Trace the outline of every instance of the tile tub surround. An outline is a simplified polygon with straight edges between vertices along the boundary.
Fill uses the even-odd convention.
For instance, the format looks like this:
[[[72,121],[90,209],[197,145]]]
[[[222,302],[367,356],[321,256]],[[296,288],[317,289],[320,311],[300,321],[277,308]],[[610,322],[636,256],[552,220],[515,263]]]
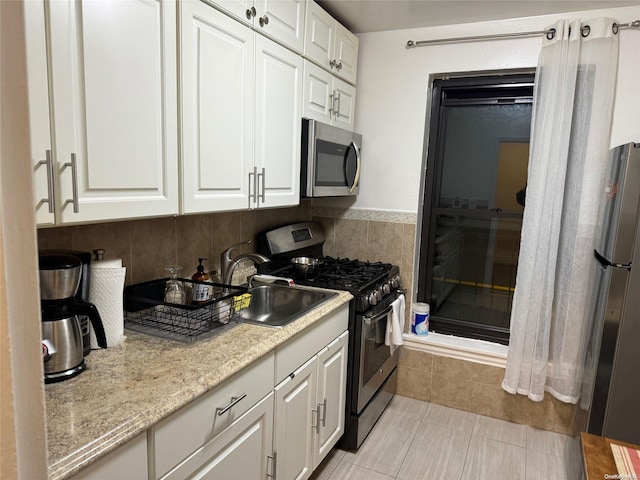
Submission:
[[[352,296],[346,292],[338,292],[337,296],[329,300],[308,314],[280,329],[241,324],[213,338],[190,344],[167,340],[125,330],[127,338],[123,344],[109,349],[92,351],[87,360],[87,370],[75,378],[60,383],[45,385],[48,445],[49,480],[58,480],[68,478],[214,387],[268,353],[282,343],[349,301]]]
[[[547,393],[543,402],[534,402],[521,395],[512,395],[504,391],[500,386],[504,376],[504,368],[422,352],[402,347],[399,355],[397,394],[490,417],[530,426],[540,429],[574,436],[586,426],[586,412],[577,405],[571,405],[558,401]]]
[[[105,259],[121,258],[127,270],[126,285],[169,276],[164,266],[182,265],[179,276],[189,278],[195,273],[199,257],[208,258],[204,263],[206,271],[220,268],[220,254],[231,245],[250,239],[254,241],[254,245],[239,248],[235,254],[254,251],[257,233],[270,228],[311,219],[311,201],[304,200],[299,206],[288,208],[178,216],[62,227],[38,228],[38,249],[70,249],[90,252],[99,248],[105,249]]]

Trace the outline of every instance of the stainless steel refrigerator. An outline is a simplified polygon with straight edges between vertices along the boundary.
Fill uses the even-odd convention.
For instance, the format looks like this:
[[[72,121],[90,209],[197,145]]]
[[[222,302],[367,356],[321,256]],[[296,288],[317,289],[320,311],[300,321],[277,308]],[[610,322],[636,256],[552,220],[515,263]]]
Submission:
[[[601,241],[594,255],[602,268],[596,310],[594,337],[594,377],[587,430],[591,433],[629,442],[640,444],[640,219],[640,143],[632,143],[615,148],[612,152],[612,163],[611,180],[606,193],[607,197]]]

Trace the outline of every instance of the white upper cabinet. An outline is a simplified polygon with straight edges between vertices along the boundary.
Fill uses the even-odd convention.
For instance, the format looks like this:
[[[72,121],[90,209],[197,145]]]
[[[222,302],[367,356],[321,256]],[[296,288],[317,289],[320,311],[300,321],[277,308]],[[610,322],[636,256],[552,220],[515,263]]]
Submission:
[[[182,183],[183,212],[189,213],[219,210],[235,210],[249,208],[249,193],[253,186],[248,175],[253,175],[253,163],[254,87],[255,83],[254,64],[254,32],[222,13],[199,1],[183,1],[181,5],[181,57]]]
[[[33,172],[34,202],[36,213],[36,221],[38,225],[51,225],[55,224],[54,208],[55,204],[54,179],[50,119],[47,58],[47,45],[44,4],[43,0],[33,0],[24,3],[24,10],[25,18],[28,79],[31,152],[31,164]]]
[[[316,120],[352,131],[354,127],[354,116],[356,88],[324,70],[311,62],[304,60],[303,117]]]
[[[317,4],[310,0],[307,5],[304,52],[304,56],[351,84],[356,84],[357,64],[357,57],[359,41],[357,37],[350,32]]]
[[[300,143],[302,107],[302,57],[260,35],[202,2],[186,1],[181,3],[181,48],[182,190],[183,212],[188,213],[297,205],[299,201]]]
[[[178,213],[176,6],[172,0],[137,0],[123,1],[105,0],[80,2],[58,1],[49,3],[50,23],[50,69],[55,147],[53,167],[56,184],[56,208],[57,224],[174,214]]]
[[[304,42],[305,12],[306,0],[207,0],[212,4],[224,10],[246,24],[254,28],[261,33],[287,46],[297,52],[302,53]]]
[[[255,125],[256,206],[263,207],[291,206],[299,204],[301,136],[303,58],[261,36],[256,36],[256,102]]]

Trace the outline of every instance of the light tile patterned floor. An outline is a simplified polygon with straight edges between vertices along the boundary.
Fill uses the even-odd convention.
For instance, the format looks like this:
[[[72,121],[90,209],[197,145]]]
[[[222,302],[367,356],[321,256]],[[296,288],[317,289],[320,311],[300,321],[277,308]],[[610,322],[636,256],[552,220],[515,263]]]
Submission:
[[[579,440],[572,437],[457,410],[404,397],[396,396],[356,454],[334,449],[312,476],[313,480],[437,480],[579,480],[583,478]]]

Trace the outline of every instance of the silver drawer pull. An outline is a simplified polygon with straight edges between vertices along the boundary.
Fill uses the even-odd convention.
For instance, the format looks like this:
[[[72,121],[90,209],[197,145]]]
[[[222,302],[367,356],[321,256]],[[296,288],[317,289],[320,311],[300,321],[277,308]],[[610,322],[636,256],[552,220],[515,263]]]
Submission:
[[[218,416],[222,415],[228,411],[246,397],[246,393],[238,397],[231,397],[231,401],[227,406],[220,408],[221,407],[216,408],[216,412]]]

